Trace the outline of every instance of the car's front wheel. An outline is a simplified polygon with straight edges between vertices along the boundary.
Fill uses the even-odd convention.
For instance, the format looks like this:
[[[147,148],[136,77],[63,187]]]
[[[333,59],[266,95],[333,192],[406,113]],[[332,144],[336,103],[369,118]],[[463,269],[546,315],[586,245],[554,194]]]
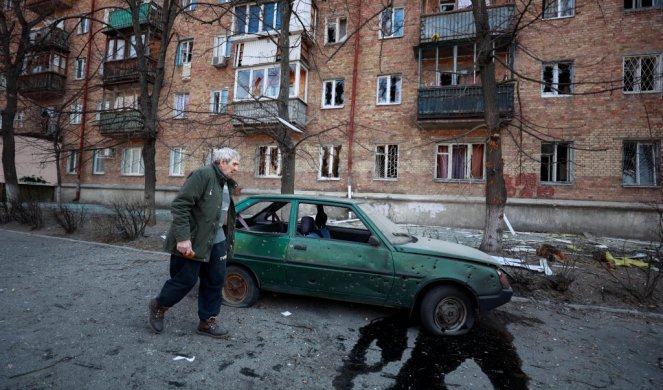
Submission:
[[[420,317],[422,324],[427,331],[434,335],[438,335],[455,336],[467,333],[473,325],[475,320],[475,313],[470,300],[466,293],[453,286],[438,286],[429,291],[424,298],[421,305]]]
[[[259,294],[259,289],[254,277],[247,271],[243,268],[235,265],[228,265],[222,292],[223,303],[228,306],[237,307],[250,307],[257,301]]]

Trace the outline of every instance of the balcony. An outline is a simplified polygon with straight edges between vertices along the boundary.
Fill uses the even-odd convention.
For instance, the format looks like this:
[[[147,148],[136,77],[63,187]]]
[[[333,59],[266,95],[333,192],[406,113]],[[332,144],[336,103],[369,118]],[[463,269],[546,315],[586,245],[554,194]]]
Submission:
[[[143,126],[143,120],[139,111],[130,109],[128,110],[120,110],[102,111],[100,114],[100,119],[95,123],[99,126],[101,135],[108,137],[140,137],[144,131]]]
[[[238,127],[253,128],[261,128],[280,124],[277,118],[278,114],[277,102],[273,100],[267,101],[255,101],[241,101],[233,103],[234,113],[232,121],[234,126]],[[288,102],[288,109],[290,122],[300,128],[305,130],[306,122],[306,112],[307,104],[298,98],[291,98]]]
[[[40,14],[48,15],[49,14],[56,10],[68,9],[73,6],[73,0],[26,0],[26,7],[33,12]]]
[[[66,76],[53,72],[43,72],[41,73],[37,73],[22,75],[19,80],[19,86],[21,94],[32,99],[47,99],[64,96],[65,90]]]
[[[137,58],[129,58],[127,59],[110,61],[106,61],[104,64],[102,80],[105,86],[129,83],[134,83],[139,81],[140,72]],[[153,83],[156,75],[156,60],[146,57],[147,63],[147,81]]]
[[[69,34],[65,31],[59,28],[48,28],[36,31],[33,31],[30,36],[34,51],[39,52],[51,50],[54,50],[67,53],[69,50]]]
[[[108,26],[104,31],[105,34],[113,35],[118,33],[118,31],[133,28],[133,20],[131,10],[127,8],[113,11],[109,15]],[[159,30],[161,29],[162,12],[162,8],[154,2],[141,4],[139,8],[139,25],[147,25]]]
[[[476,33],[473,13],[471,9],[448,12],[425,16],[421,16],[421,27],[420,44],[436,43],[438,44],[448,42],[471,39],[475,37]],[[494,35],[508,34],[513,33],[513,23],[515,8],[513,4],[494,6],[488,8],[489,23],[491,30]]]
[[[418,120],[426,123],[439,125],[448,124],[456,125],[463,121],[472,122],[472,120],[483,120],[484,108],[482,87],[473,85],[462,85],[458,86],[434,87],[419,87],[418,92]],[[514,110],[514,83],[506,83],[498,85],[498,103],[501,117],[510,117]]]

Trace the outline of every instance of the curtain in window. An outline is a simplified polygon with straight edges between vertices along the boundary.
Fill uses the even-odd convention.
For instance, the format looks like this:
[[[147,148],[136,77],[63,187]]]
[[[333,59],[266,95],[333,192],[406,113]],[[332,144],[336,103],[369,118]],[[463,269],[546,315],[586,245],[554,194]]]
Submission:
[[[471,170],[471,178],[479,179],[483,178],[483,166],[484,144],[473,144],[472,147]]]
[[[467,154],[467,145],[453,145],[452,150],[452,179],[465,179],[466,174]]]
[[[448,145],[438,145],[437,156],[437,172],[436,177],[439,179],[448,179],[447,171],[448,173]]]

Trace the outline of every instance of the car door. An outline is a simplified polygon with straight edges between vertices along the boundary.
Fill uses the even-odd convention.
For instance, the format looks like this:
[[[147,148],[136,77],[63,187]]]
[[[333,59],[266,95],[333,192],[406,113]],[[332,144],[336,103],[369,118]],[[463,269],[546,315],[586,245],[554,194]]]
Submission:
[[[369,239],[373,234],[360,219],[354,217],[350,223],[341,219],[345,215],[354,215],[351,208],[325,205],[325,209],[331,212],[333,217],[328,225],[332,238],[306,237],[298,231],[292,236],[286,251],[286,276],[288,285],[299,291],[332,298],[372,302],[380,302],[386,299],[393,283],[394,273],[391,252],[384,244],[377,242],[376,237],[372,239],[373,244],[369,244]],[[311,204],[299,203],[297,217],[299,221]]]

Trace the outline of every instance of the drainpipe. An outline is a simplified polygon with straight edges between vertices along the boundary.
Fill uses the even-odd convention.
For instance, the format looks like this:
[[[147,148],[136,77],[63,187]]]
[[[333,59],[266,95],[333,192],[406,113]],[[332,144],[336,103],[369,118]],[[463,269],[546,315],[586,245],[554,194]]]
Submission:
[[[77,170],[77,186],[75,198],[72,200],[76,201],[80,201],[81,183],[81,176],[83,160],[84,142],[87,112],[88,88],[92,43],[94,31],[93,24],[94,26],[95,0],[91,0],[91,9],[89,17],[89,30],[88,35],[86,59],[85,78],[83,88],[82,116],[81,121],[80,135]]]
[[[355,116],[357,85],[358,62],[360,47],[361,15],[361,0],[359,0],[357,13],[358,15],[356,28],[355,41],[353,65],[351,100],[350,114],[348,130],[348,198],[352,198],[352,193],[353,175],[352,171],[353,165],[353,142],[354,138]]]

